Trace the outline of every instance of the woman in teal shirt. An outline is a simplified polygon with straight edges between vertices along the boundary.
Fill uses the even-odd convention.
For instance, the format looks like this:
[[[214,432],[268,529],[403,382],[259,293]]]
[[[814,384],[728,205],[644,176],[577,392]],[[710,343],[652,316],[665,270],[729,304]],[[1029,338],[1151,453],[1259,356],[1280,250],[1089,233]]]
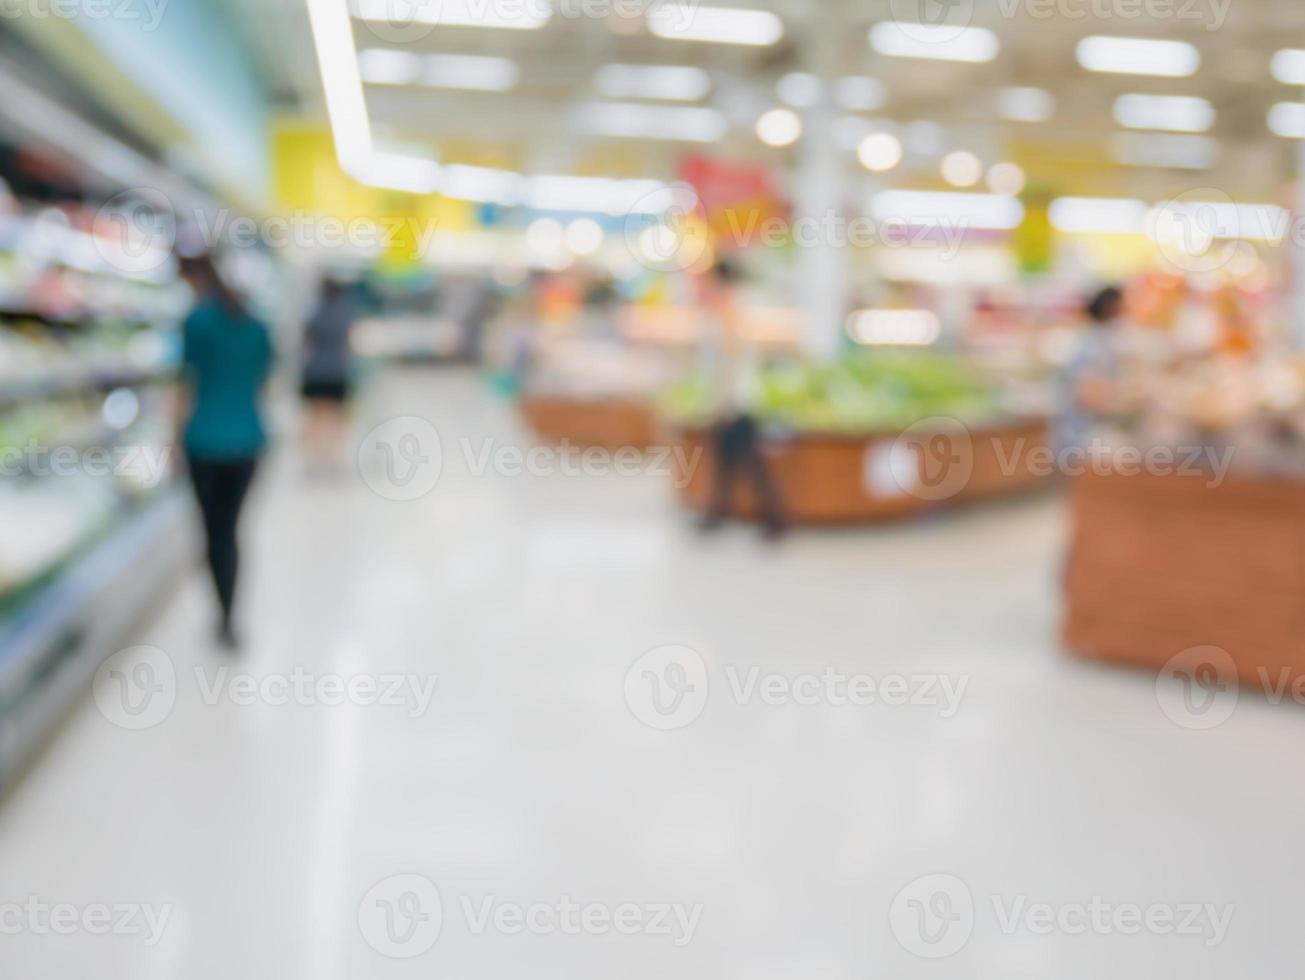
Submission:
[[[183,324],[183,368],[190,404],[184,432],[184,451],[205,532],[208,562],[220,607],[218,641],[232,649],[236,644],[233,615],[239,560],[237,531],[241,510],[267,439],[259,405],[260,396],[273,364],[273,351],[267,326],[251,315],[241,300],[223,281],[209,258],[201,257],[183,259],[181,273],[196,294],[196,303]]]

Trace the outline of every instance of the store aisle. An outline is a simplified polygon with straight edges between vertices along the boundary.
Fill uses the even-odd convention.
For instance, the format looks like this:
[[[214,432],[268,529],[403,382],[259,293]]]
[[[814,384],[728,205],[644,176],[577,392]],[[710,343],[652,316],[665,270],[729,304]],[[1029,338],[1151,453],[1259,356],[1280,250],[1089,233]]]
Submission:
[[[802,533],[774,551],[740,528],[704,542],[693,535],[658,475],[513,474],[503,446],[528,446],[510,415],[469,373],[405,371],[382,379],[363,410],[366,425],[412,413],[435,420],[444,446],[444,476],[430,497],[407,504],[382,499],[360,483],[306,482],[293,459],[278,457],[262,475],[248,532],[247,651],[234,659],[213,649],[205,582],[193,575],[136,641],[158,649],[122,666],[175,670],[175,697],[134,716],[105,695],[86,698],[61,735],[0,810],[0,902],[136,905],[140,930],[110,936],[31,930],[2,939],[12,976],[361,978],[844,978],[975,975],[1055,978],[1268,975],[1295,937],[1296,875],[1285,857],[1305,816],[1305,793],[1291,776],[1305,714],[1244,695],[1231,720],[1212,732],[1184,730],[1161,712],[1150,678],[1068,660],[1055,643],[1061,510],[1054,498],[1025,501],[896,528],[853,533]],[[1225,942],[1209,949],[1202,935],[1040,934],[1025,913],[1039,902],[1059,909],[1093,902],[1234,905]],[[972,935],[946,964],[928,958],[944,949],[903,933],[893,900],[908,883],[935,872],[955,877],[929,895],[943,928],[972,900]],[[296,700],[295,684],[332,675],[375,681],[341,705],[329,683]],[[635,660],[670,643],[699,653],[706,683],[690,653]],[[840,704],[869,679],[877,685],[875,704]]]

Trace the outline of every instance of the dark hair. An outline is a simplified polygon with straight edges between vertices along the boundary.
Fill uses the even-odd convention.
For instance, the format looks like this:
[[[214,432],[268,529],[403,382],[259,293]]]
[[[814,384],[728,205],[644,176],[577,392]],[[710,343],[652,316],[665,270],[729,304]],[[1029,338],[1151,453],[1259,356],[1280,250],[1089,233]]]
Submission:
[[[179,259],[180,274],[188,280],[198,281],[197,289],[200,293],[215,299],[231,317],[238,319],[251,319],[252,316],[243,300],[226,283],[209,255],[203,253],[193,256],[184,256]]]
[[[348,288],[347,284],[336,278],[328,276],[321,281],[319,296],[322,301],[326,301],[331,300],[344,294]]]
[[[733,260],[726,258],[719,258],[711,267],[708,274],[713,279],[724,286],[734,284],[744,279],[740,268]]]
[[[1094,323],[1104,323],[1112,319],[1119,313],[1123,299],[1123,292],[1116,286],[1107,286],[1099,291],[1087,302],[1085,309],[1088,316]]]

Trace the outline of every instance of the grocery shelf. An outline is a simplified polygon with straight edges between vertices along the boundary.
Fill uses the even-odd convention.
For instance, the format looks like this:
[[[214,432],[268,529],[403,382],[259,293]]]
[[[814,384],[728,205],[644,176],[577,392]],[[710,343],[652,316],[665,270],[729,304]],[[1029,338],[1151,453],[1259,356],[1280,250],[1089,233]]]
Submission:
[[[10,383],[5,381],[0,389],[0,407],[17,403],[51,398],[91,390],[104,390],[121,387],[129,387],[168,381],[173,377],[174,371],[156,369],[142,370],[123,370],[92,371],[63,375],[57,375],[28,382]]]
[[[190,530],[188,497],[178,489],[167,491],[130,515],[114,530],[37,591],[11,618],[0,623],[0,794],[23,763],[44,740],[132,624],[193,554],[194,536]]]

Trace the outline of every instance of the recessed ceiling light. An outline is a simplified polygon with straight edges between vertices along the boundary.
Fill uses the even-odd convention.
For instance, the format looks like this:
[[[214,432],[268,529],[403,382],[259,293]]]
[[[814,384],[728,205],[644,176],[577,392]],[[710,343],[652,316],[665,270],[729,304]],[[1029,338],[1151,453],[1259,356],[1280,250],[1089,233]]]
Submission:
[[[814,106],[820,101],[822,93],[822,83],[816,76],[803,72],[793,72],[785,75],[779,79],[776,90],[781,101],[792,107],[803,108]]]
[[[833,91],[835,101],[843,108],[854,111],[868,111],[880,107],[886,99],[886,90],[884,85],[879,79],[863,76],[849,76],[840,79],[835,83]]]
[[[579,255],[585,256],[595,254],[603,244],[604,234],[602,227],[594,220],[590,218],[579,218],[570,222],[566,227],[564,233],[564,239],[567,246],[571,251]]]
[[[979,63],[993,60],[999,52],[999,43],[996,35],[983,27],[956,27],[948,25],[906,24],[894,21],[877,23],[870,31],[869,38],[872,47],[880,53],[889,56]]]
[[[1023,169],[1013,162],[998,162],[989,168],[986,175],[986,184],[993,193],[1008,195],[1017,195],[1022,191],[1025,185],[1026,179]]]
[[[1076,53],[1079,64],[1086,69],[1097,72],[1175,77],[1191,76],[1201,65],[1200,53],[1193,45],[1181,41],[1103,36],[1098,35],[1084,38],[1077,46]]]
[[[1180,132],[1202,132],[1211,128],[1215,119],[1215,111],[1209,102],[1202,98],[1190,96],[1170,96],[1135,94],[1126,94],[1118,97],[1114,104],[1114,116],[1121,125],[1134,129],[1153,129]]]
[[[1005,119],[1022,122],[1041,122],[1050,118],[1055,112],[1055,100],[1051,93],[1043,89],[1034,87],[1006,87],[998,91],[998,113]]]
[[[903,149],[899,140],[890,133],[879,132],[868,135],[860,144],[857,151],[860,162],[869,170],[875,172],[887,171],[898,165],[903,155]]]
[[[711,76],[700,68],[683,65],[649,65],[609,64],[601,67],[595,75],[595,86],[601,95],[611,98],[642,98],[692,102],[704,98],[712,88]]]
[[[650,32],[664,39],[757,46],[769,46],[779,41],[784,35],[784,25],[779,17],[768,11],[737,8],[709,7],[682,7],[677,4],[658,5],[645,16]]]
[[[942,153],[945,148],[947,138],[945,129],[939,123],[923,120],[918,120],[907,124],[903,132],[903,141],[907,149],[912,153],[924,156],[936,156]]]
[[[763,143],[775,147],[782,147],[792,145],[800,138],[802,131],[802,123],[798,115],[789,109],[774,109],[763,114],[756,123],[756,133]]]
[[[978,183],[984,173],[982,163],[976,155],[968,151],[961,150],[951,152],[945,156],[941,162],[941,173],[946,182],[957,187],[968,187]]]

